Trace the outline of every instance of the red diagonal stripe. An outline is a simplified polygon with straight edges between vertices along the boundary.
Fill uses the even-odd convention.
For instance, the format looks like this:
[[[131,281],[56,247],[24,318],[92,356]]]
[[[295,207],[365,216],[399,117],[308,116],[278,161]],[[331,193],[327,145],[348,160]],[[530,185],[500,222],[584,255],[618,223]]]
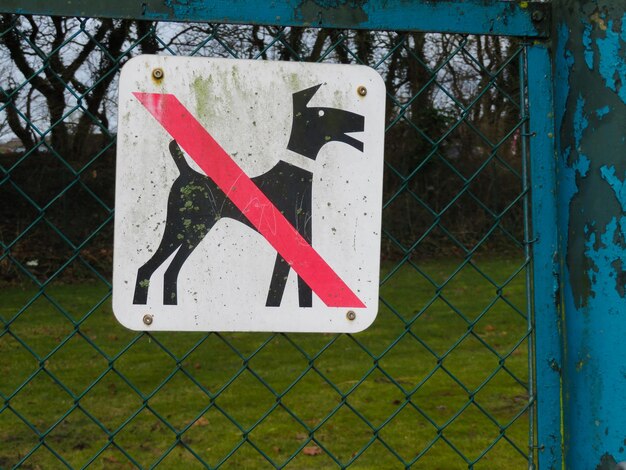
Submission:
[[[219,144],[173,94],[142,93],[136,92],[135,96],[164,128],[243,213],[257,229],[328,307],[365,308],[364,304],[304,238],[298,232]]]

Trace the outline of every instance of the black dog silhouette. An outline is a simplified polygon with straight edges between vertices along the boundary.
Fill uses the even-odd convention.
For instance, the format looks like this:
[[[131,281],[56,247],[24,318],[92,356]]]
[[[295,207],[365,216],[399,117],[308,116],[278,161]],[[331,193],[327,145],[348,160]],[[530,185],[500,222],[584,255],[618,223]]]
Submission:
[[[165,230],[159,246],[153,255],[138,271],[133,300],[133,304],[146,304],[151,275],[175,252],[176,253],[164,274],[163,304],[177,305],[177,280],[180,269],[189,256],[220,218],[225,217],[236,220],[256,230],[250,222],[213,180],[204,174],[195,171],[189,166],[178,144],[173,140],[168,147],[180,174],[170,189]],[[322,84],[293,93],[293,113],[291,133],[287,148],[304,156],[314,160],[323,146],[332,141],[343,142],[363,152],[363,143],[345,133],[364,131],[364,116],[336,108],[308,107],[308,103]],[[310,245],[312,241],[311,218],[311,203],[312,173],[284,161],[280,161],[265,174],[251,179]],[[291,268],[278,252],[269,288],[266,306],[280,306],[288,275]],[[311,288],[298,276],[299,307],[312,307]]]

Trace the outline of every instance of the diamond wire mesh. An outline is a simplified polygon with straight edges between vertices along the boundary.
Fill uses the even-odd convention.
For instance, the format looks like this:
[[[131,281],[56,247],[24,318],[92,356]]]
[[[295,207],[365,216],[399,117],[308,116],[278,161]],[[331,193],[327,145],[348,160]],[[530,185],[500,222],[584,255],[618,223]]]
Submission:
[[[525,165],[524,45],[512,39],[390,32],[369,32],[197,24],[155,24],[116,20],[2,16],[1,165],[2,219],[0,371],[0,467],[176,467],[409,468],[520,468],[533,466],[532,322],[530,316],[526,207],[528,196]],[[128,332],[114,322],[111,311],[112,179],[115,139],[115,84],[120,65],[139,52],[369,64],[382,73],[388,90],[382,279],[379,318],[368,331],[355,335],[219,334],[157,334]]]

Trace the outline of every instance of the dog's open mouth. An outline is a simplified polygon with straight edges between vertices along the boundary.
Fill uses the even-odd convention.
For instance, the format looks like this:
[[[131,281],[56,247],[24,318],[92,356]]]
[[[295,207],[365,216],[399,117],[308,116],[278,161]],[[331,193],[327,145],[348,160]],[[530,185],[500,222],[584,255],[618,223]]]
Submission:
[[[334,140],[345,143],[349,145],[362,152],[364,147],[364,146],[363,142],[353,137],[347,133],[341,135]],[[358,133],[362,132],[362,130],[360,131],[354,131]]]
[[[337,134],[333,136],[333,140],[347,144],[362,152],[364,147],[363,142],[357,138],[354,137],[350,134],[357,133],[362,133],[364,130],[364,116],[355,113],[344,111],[340,111],[336,110],[338,119],[336,125]]]

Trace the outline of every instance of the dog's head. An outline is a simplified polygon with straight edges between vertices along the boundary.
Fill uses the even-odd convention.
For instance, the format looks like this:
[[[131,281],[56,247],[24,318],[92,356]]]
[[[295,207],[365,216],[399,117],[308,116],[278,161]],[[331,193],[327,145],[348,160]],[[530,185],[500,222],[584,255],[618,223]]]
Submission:
[[[343,142],[362,152],[364,143],[346,134],[348,133],[364,131],[364,116],[337,108],[319,107],[307,107],[308,103],[320,87],[320,84],[293,94],[293,118],[290,139],[287,148],[311,159],[315,159],[322,146],[333,141]]]

